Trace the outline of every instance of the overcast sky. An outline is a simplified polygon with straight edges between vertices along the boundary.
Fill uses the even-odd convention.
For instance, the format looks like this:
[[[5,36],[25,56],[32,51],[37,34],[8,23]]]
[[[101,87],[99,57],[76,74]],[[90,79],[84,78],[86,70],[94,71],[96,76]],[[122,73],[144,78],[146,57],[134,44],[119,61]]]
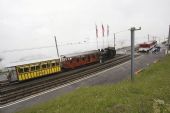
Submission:
[[[170,23],[170,0],[0,0],[0,51],[22,48],[28,48],[35,47],[52,45],[54,44],[53,35],[56,35],[58,42],[72,41],[73,42],[87,40],[95,40],[95,23],[101,28],[101,24],[105,25],[109,24],[111,33],[130,28],[131,26],[142,27],[141,31],[136,32],[137,39],[144,40],[148,33],[155,36],[163,37],[168,35],[168,26]],[[129,32],[122,38],[127,38],[131,37]],[[112,36],[109,37],[112,38]]]

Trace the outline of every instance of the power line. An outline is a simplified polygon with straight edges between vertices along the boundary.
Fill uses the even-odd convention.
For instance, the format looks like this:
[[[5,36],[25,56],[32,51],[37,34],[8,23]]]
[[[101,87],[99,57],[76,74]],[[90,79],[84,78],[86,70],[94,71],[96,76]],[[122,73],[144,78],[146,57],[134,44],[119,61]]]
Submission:
[[[41,49],[52,48],[56,46],[43,46],[41,47],[27,48],[22,49],[18,49],[6,50],[0,52],[1,53],[8,53],[13,52],[26,51],[32,50]],[[73,42],[75,43],[71,43],[61,44],[57,46],[63,46],[72,45],[76,45],[85,44],[86,42],[81,43],[83,42]]]
[[[54,47],[56,46],[45,46],[43,47],[30,48],[19,49],[7,50],[0,52],[3,53],[13,52],[20,51],[26,51],[30,50],[41,49]]]
[[[127,30],[123,30],[115,32],[115,34],[116,34],[128,31],[130,29],[125,29]]]
[[[56,46],[54,45],[48,45],[50,46],[46,46],[36,47],[30,48],[16,49],[8,50],[0,51],[0,53],[9,53],[14,52],[27,51],[39,49],[53,48]],[[66,46],[73,45],[71,46],[75,45],[88,44],[94,44],[97,42],[93,42],[84,41],[80,42],[69,42],[64,44],[62,43],[61,43],[57,46]],[[124,30],[116,32],[115,31],[116,34],[128,31],[128,29]],[[151,34],[150,36],[152,36]]]

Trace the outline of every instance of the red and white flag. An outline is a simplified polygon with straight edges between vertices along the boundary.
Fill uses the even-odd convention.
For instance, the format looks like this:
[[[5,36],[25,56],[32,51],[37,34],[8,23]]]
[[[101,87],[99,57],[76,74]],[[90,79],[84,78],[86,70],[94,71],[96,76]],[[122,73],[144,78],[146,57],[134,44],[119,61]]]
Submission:
[[[96,38],[98,38],[98,29],[96,24]]]
[[[107,25],[107,38],[109,35],[109,25]]]
[[[103,24],[102,25],[102,35],[104,38],[104,32],[105,32]]]

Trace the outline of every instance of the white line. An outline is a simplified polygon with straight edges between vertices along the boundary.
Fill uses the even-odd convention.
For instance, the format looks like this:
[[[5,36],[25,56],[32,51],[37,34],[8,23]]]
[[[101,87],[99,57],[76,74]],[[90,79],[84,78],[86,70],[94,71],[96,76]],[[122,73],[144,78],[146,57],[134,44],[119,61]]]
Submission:
[[[98,76],[96,75],[101,74],[105,72],[113,69],[121,66],[128,63],[129,62],[131,61],[129,60],[125,62],[113,67],[100,72],[92,75],[90,76],[85,77],[78,80],[76,80],[74,81],[63,85],[49,90],[41,92],[42,93],[35,94],[25,98],[21,99],[18,100],[7,104],[2,106],[0,106],[0,108],[3,108],[11,106],[16,104],[19,103],[23,102],[36,97],[39,96],[40,96],[47,93],[60,89],[71,85],[79,82],[90,78],[93,77]],[[144,55],[142,55],[136,58],[134,59],[138,59]]]

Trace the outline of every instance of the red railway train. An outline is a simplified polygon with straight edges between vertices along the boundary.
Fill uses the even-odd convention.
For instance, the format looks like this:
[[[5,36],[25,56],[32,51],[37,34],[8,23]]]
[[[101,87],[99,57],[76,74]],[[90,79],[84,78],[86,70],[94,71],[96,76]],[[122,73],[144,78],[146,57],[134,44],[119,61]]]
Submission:
[[[95,50],[93,51],[84,52],[76,54],[65,55],[61,57],[62,67],[62,68],[67,69],[73,69],[77,67],[81,67],[80,66],[96,62],[99,60],[99,51],[96,50],[95,52]]]
[[[116,51],[114,47],[108,47],[110,48],[106,48],[101,50],[96,50],[84,52],[80,53],[74,54],[65,55],[61,56],[62,68],[67,69],[72,69],[85,65],[101,61],[102,62],[104,62],[104,60],[110,59],[114,57],[116,55]]]

